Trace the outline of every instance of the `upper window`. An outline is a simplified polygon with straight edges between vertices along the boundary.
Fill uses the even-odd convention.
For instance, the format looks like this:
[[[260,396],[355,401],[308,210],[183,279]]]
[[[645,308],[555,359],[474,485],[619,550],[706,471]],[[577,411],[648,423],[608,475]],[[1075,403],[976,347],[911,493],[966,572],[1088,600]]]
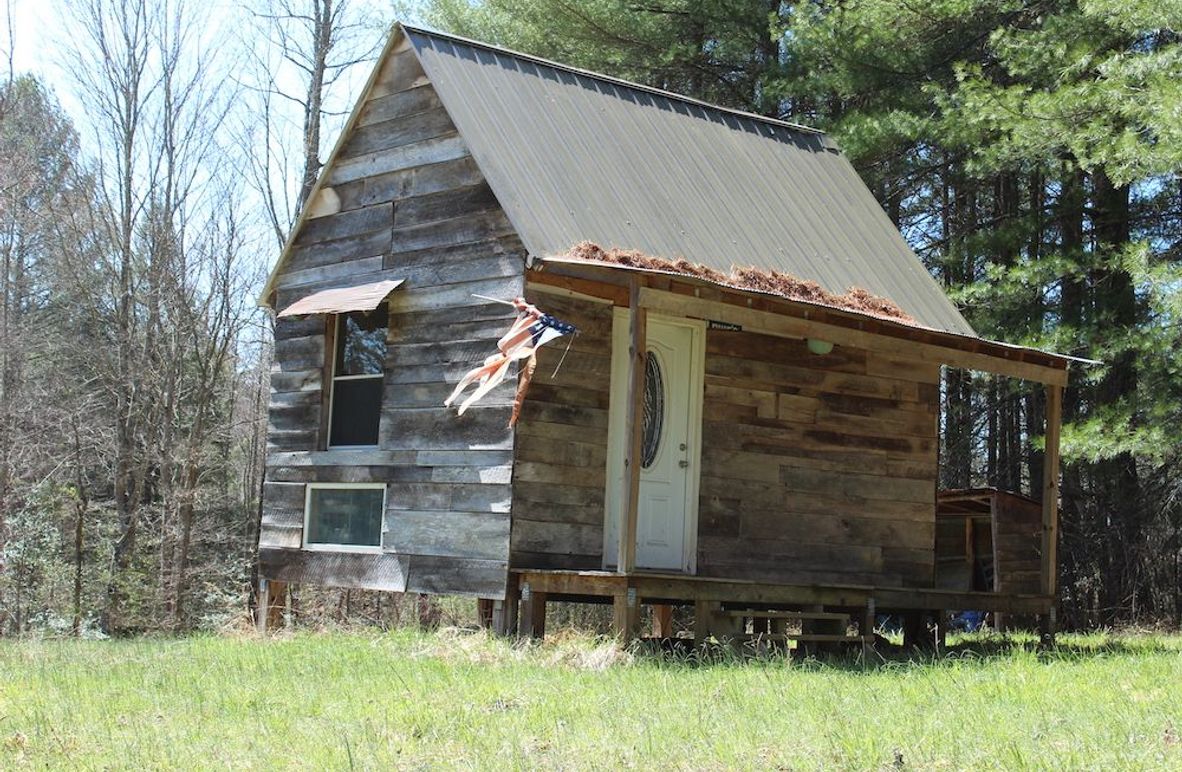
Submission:
[[[306,505],[304,539],[307,548],[328,548],[365,551],[380,549],[385,498],[385,484],[341,484],[331,485],[309,484]]]
[[[378,444],[378,431],[382,398],[383,374],[386,351],[388,312],[384,304],[372,312],[352,312],[338,315],[335,339],[329,436],[329,447],[354,446],[374,446]]]

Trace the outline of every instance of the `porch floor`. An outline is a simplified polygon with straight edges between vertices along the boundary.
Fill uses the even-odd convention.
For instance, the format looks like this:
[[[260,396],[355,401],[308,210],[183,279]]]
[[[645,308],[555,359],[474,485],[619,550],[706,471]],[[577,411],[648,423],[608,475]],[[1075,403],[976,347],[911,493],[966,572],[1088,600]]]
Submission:
[[[676,574],[637,572],[628,575],[607,571],[521,569],[511,570],[511,586],[502,624],[507,630],[520,629],[522,634],[543,637],[545,630],[545,604],[550,601],[613,603],[615,632],[626,640],[639,634],[639,616],[641,605],[661,607],[694,604],[698,639],[712,633],[709,620],[727,616],[723,610],[752,609],[751,619],[771,615],[772,610],[800,610],[817,614],[840,612],[858,620],[862,639],[871,636],[875,614],[901,614],[906,622],[915,625],[926,616],[934,618],[938,625],[945,623],[948,610],[969,610],[1042,617],[1044,630],[1053,629],[1054,597],[1042,595],[955,591],[931,588],[882,587],[858,585],[815,585],[785,584]]]

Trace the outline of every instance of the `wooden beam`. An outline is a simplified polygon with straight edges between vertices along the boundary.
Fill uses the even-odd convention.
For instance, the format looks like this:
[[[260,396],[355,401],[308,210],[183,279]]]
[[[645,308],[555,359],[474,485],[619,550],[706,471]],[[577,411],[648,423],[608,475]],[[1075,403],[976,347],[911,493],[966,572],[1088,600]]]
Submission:
[[[1014,360],[996,355],[895,337],[837,325],[745,307],[734,303],[705,299],[642,287],[640,291],[640,305],[650,310],[671,315],[718,321],[738,325],[749,331],[795,339],[817,338],[839,345],[848,345],[929,364],[937,364],[999,374],[1005,376],[1062,386],[1067,382],[1067,370],[1021,360],[1020,352],[1014,351]],[[987,341],[980,341],[980,347],[986,347]]]
[[[526,274],[528,286],[536,291],[547,292],[622,306],[629,305],[629,288],[600,281],[567,276],[545,271],[531,271]]]
[[[619,596],[630,586],[636,588],[641,599],[653,602],[693,602],[700,601],[763,604],[808,605],[817,604],[845,608],[861,607],[873,596],[879,612],[886,613],[913,609],[934,610],[949,608],[968,608],[985,611],[1038,614],[1045,613],[1053,599],[1043,595],[953,591],[923,588],[822,585],[793,585],[690,576],[641,573],[626,577],[614,572],[516,569],[513,574],[538,591],[546,592],[552,600],[562,596]]]
[[[629,574],[635,569],[635,560],[640,481],[640,460],[643,425],[643,405],[647,332],[647,310],[639,304],[642,291],[640,280],[636,278],[630,286],[631,332],[628,402],[625,426],[626,450],[626,487],[618,532],[619,536],[617,559],[617,571],[622,574]]]
[[[1053,596],[1057,595],[1057,568],[1058,512],[1060,461],[1060,444],[1062,397],[1062,387],[1058,385],[1048,385],[1046,391],[1046,422],[1042,508],[1041,590],[1044,595]]]

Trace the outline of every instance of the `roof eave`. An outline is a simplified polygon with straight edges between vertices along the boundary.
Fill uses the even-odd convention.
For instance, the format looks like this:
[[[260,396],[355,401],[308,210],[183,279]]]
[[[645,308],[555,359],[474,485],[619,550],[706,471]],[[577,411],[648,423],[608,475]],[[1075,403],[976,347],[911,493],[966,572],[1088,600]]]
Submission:
[[[909,337],[917,331],[933,335],[950,348],[964,349],[969,346],[979,353],[1006,361],[1012,361],[1006,354],[1022,355],[1028,354],[1049,360],[1039,365],[1065,371],[1073,364],[1098,365],[1098,361],[939,329],[917,324],[911,324],[881,316],[814,302],[789,298],[781,295],[742,287],[676,272],[596,262],[558,256],[534,258],[532,264],[535,270],[542,270],[546,264],[565,266],[587,267],[591,270],[618,271],[670,277],[694,285],[719,288],[742,295],[767,299],[797,307],[819,309],[838,316],[863,322],[872,322],[899,333],[899,337]]]
[[[382,67],[399,42],[407,37],[403,24],[395,22],[383,48],[376,60],[345,125],[339,134],[328,159],[322,167],[316,182],[302,206],[296,220],[288,232],[279,256],[269,274],[263,289],[257,299],[257,306],[273,310],[270,298],[277,278],[298,235],[306,221],[310,210],[333,170],[338,156],[359,120],[362,109],[381,72]]]

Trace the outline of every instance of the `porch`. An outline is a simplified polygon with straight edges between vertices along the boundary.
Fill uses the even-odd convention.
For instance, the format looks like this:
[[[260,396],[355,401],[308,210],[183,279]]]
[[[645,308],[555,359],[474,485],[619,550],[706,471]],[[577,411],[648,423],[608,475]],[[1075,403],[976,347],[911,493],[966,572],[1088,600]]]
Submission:
[[[792,639],[801,644],[854,644],[866,650],[873,646],[876,616],[890,614],[902,616],[905,646],[933,643],[947,632],[949,611],[969,609],[995,613],[1038,616],[1045,635],[1053,635],[1055,603],[1052,595],[855,585],[805,585],[646,572],[623,574],[607,571],[513,569],[506,601],[492,604],[490,624],[502,631],[537,638],[545,636],[547,603],[556,602],[610,603],[613,607],[613,631],[623,642],[645,636],[641,629],[642,607],[653,607],[653,638],[674,638],[670,624],[671,610],[676,606],[694,607],[694,644],[711,639],[735,642],[757,637],[774,643]],[[927,637],[926,620],[936,623],[934,637]],[[788,632],[788,622],[799,622],[800,632]]]

